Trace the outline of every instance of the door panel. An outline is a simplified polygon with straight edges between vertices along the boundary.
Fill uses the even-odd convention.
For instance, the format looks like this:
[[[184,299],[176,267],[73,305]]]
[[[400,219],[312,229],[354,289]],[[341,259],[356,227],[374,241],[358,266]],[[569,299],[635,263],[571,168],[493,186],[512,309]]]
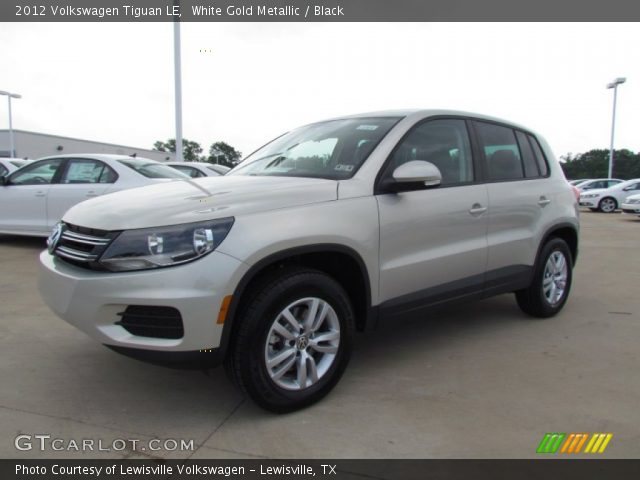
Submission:
[[[487,257],[487,214],[480,212],[469,213],[473,207],[485,208],[488,202],[487,192],[485,184],[450,188],[439,188],[395,194],[378,195],[380,222],[380,302],[414,293],[424,291],[448,284],[452,291],[458,287],[481,290]]]
[[[398,305],[400,310],[418,308],[421,302],[428,303],[461,292],[479,292],[482,286],[487,254],[487,207],[488,197],[485,185],[474,184],[475,171],[467,125],[464,120],[452,118],[428,119],[414,126],[394,149],[381,177],[382,182],[392,180],[394,170],[405,162],[420,160],[429,162],[438,168],[442,177],[441,185],[433,188],[377,195],[380,223],[380,301]]]
[[[0,187],[0,229],[7,231],[43,233],[49,231],[46,220],[46,210],[47,198],[52,184],[56,182],[61,168],[64,164],[64,159],[58,158],[39,161],[24,167],[10,176],[7,185]]]
[[[0,186],[0,230],[22,232],[43,232],[47,231],[46,220],[46,200],[50,185],[46,184],[42,185],[10,185]]]
[[[507,182],[488,184],[489,204],[488,262],[487,267],[488,271],[496,270],[517,265],[533,265],[537,251],[537,246],[535,242],[536,235],[551,219],[553,209],[552,200],[554,195],[545,191],[548,181],[544,179]]]
[[[502,275],[509,281],[513,272],[519,271],[528,272],[525,267],[533,265],[537,251],[536,235],[552,216],[554,193],[549,190],[550,182],[545,177],[548,173],[548,168],[536,141],[532,136],[502,125],[477,121],[475,125],[481,150],[485,160],[488,179],[489,212],[487,273],[492,284],[499,283]],[[527,274],[523,278],[528,281]]]

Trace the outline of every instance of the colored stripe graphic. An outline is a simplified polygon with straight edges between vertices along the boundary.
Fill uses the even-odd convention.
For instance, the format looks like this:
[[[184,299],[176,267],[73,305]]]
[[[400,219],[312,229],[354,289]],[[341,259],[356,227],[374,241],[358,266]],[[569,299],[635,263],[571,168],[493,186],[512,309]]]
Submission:
[[[560,453],[568,453],[566,454],[580,453],[581,450],[589,435],[588,433],[571,433],[567,438],[561,448]]]
[[[567,435],[564,433],[559,433],[546,433],[539,445],[536,451],[538,453],[542,453],[551,454],[556,453],[562,442]]]
[[[594,433],[588,443],[585,449],[585,453],[603,453],[606,449],[613,436],[611,433]]]

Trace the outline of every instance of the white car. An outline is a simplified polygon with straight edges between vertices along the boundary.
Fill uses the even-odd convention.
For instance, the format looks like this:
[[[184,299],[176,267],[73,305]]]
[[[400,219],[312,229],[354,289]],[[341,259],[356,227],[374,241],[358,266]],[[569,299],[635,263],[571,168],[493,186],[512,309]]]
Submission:
[[[22,159],[14,158],[0,158],[0,177],[4,177],[25,165],[30,161]]]
[[[627,197],[625,201],[622,203],[621,208],[624,213],[631,214],[638,214],[640,217],[640,194],[636,194]]]
[[[624,180],[616,179],[604,178],[599,179],[595,179],[587,180],[576,185],[575,186],[581,191],[593,190],[598,189],[606,189],[614,186],[624,182]]]
[[[211,164],[206,162],[168,162],[167,165],[187,175],[192,178],[196,178],[210,176],[218,176],[223,175],[231,169],[222,165]]]
[[[62,217],[69,208],[87,199],[116,191],[187,177],[174,169],[155,161],[144,158],[134,158],[122,155],[84,154],[49,157],[32,162],[7,176],[3,175],[0,190],[0,233],[37,236],[48,236],[52,228]]]
[[[580,206],[586,207],[594,211],[600,211],[606,213],[611,213],[618,209],[627,197],[636,193],[640,193],[640,178],[622,182],[612,187],[605,189],[598,189],[585,191],[581,193],[579,201]]]
[[[44,302],[63,319],[115,351],[157,363],[172,362],[204,367],[224,360],[231,378],[260,406],[280,413],[302,408],[320,399],[336,385],[347,365],[354,345],[353,332],[374,328],[380,318],[392,322],[404,315],[429,317],[428,307],[515,291],[519,307],[528,314],[546,318],[561,311],[569,295],[578,247],[579,222],[576,199],[546,141],[526,128],[489,117],[442,110],[382,112],[339,118],[297,128],[258,149],[227,175],[138,188],[87,201],[70,209],[51,233],[47,251],[42,253],[39,283]]]

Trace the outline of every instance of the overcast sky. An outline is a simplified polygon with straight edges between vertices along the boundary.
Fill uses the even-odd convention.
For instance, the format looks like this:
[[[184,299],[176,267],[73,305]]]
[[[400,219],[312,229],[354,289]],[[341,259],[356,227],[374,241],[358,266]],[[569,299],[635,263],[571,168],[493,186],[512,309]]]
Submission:
[[[302,124],[344,114],[399,108],[450,108],[489,114],[521,123],[545,135],[558,155],[583,152],[592,148],[609,148],[612,92],[604,86],[618,75],[629,79],[619,88],[616,147],[640,151],[640,130],[636,117],[640,112],[640,68],[637,24],[552,24],[418,23],[414,24],[318,23],[183,23],[182,30],[184,137],[200,142],[206,150],[213,141],[225,140],[246,154],[277,135]],[[174,137],[173,28],[172,23],[54,23],[48,24],[0,23],[0,89],[19,92],[24,98],[14,101],[14,128],[128,145],[141,148],[151,148],[155,140]],[[8,128],[7,102],[0,98],[0,128]]]

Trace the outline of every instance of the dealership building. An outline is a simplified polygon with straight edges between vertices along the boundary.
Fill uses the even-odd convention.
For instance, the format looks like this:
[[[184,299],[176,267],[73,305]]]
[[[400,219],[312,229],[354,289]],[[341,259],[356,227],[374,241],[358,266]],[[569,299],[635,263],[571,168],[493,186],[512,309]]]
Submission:
[[[159,161],[170,161],[175,160],[175,153],[152,150],[74,138],[13,129],[14,145],[14,155],[10,155],[10,135],[8,129],[0,129],[0,157],[8,157],[13,156],[19,158],[37,159],[45,156],[87,153],[116,154],[150,158]]]

